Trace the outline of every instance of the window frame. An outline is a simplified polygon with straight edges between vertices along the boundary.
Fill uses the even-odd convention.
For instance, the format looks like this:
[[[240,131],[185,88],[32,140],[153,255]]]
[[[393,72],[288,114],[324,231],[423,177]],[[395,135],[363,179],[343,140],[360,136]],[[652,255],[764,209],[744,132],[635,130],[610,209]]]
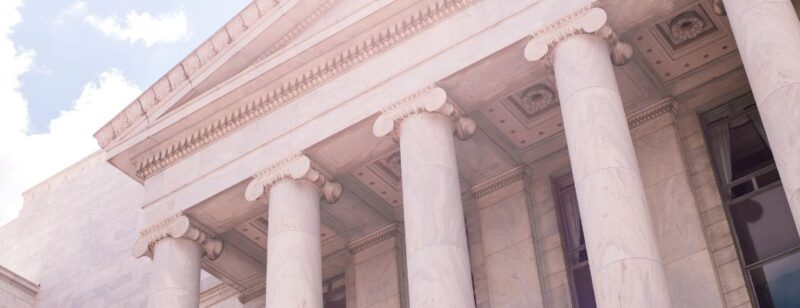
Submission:
[[[588,254],[588,249],[584,243],[580,248],[572,249],[568,247],[569,241],[566,229],[566,214],[563,210],[564,202],[562,195],[566,187],[571,186],[575,189],[575,183],[570,169],[564,173],[550,178],[551,186],[554,197],[554,210],[557,217],[557,222],[562,253],[565,266],[565,274],[567,277],[572,307],[580,307],[578,298],[577,289],[574,280],[574,271],[581,267],[589,267]],[[587,251],[587,261],[573,265],[569,257],[574,253],[584,249]],[[594,296],[595,301],[596,306],[596,296]],[[591,286],[594,288],[593,281]]]
[[[800,253],[800,245],[769,257],[756,261],[749,265],[745,263],[745,259],[738,236],[731,211],[731,207],[747,200],[759,194],[782,185],[781,179],[759,187],[754,179],[758,175],[764,174],[777,168],[773,158],[773,163],[738,179],[733,179],[729,184],[724,184],[720,178],[720,171],[715,158],[714,151],[710,144],[709,132],[713,127],[727,123],[739,116],[754,112],[760,116],[752,93],[748,93],[704,111],[697,112],[701,128],[702,137],[721,203],[734,245],[740,270],[742,271],[751,305],[756,308],[761,308],[750,271],[760,268],[769,263],[785,257]],[[754,190],[735,198],[731,198],[730,191],[733,187],[748,180],[754,181]],[[716,117],[711,119],[708,117]]]

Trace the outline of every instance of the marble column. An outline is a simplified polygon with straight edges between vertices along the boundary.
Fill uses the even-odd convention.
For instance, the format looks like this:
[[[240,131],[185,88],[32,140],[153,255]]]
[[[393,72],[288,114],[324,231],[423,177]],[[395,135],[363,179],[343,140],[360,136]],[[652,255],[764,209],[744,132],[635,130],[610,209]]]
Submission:
[[[320,200],[323,196],[331,204],[341,196],[342,186],[332,181],[306,157],[301,155],[293,157],[269,168],[258,175],[247,187],[246,196],[247,200],[255,200],[266,192],[269,201],[266,294],[266,307],[309,308],[322,308],[322,280],[320,234]]]
[[[209,232],[198,226],[192,224],[189,218],[183,215],[176,215],[144,230],[141,237],[134,246],[134,253],[135,257],[150,256],[153,261],[153,266],[148,307],[155,308],[195,308],[199,306],[201,258],[206,257],[212,260],[217,258],[222,251],[222,242],[211,237]]]
[[[400,142],[403,203],[410,307],[415,308],[431,307],[452,308],[475,307],[459,178],[457,167],[453,135],[465,140],[475,131],[475,122],[468,118],[460,117],[454,105],[448,101],[445,91],[440,88],[432,88],[399,103],[382,114],[375,123],[374,132],[379,137],[391,134]]]
[[[800,233],[800,56],[800,21],[790,0],[723,0],[724,8],[727,13],[744,66],[769,142],[794,219],[796,227]]]
[[[526,58],[533,60],[550,57],[556,79],[572,171],[576,188],[596,300],[599,307],[671,307],[670,299],[664,272],[631,137],[611,61],[623,64],[630,55],[630,46],[618,41],[616,36],[606,24],[606,13],[598,8],[594,8],[562,24],[557,36],[542,33],[534,37],[526,49]]]

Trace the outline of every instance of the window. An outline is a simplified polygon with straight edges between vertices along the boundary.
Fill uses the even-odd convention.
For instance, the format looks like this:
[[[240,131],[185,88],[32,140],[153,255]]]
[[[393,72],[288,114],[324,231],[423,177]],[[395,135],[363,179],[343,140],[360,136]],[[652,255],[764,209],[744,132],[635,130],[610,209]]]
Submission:
[[[702,115],[708,145],[712,158],[718,184],[740,259],[753,300],[758,307],[800,307],[800,239],[782,186],[762,123],[751,96],[737,99],[726,105],[707,112]]]
[[[346,301],[345,282],[344,277],[345,276],[341,275],[337,277],[328,281],[323,284],[323,288],[324,292],[323,297],[323,308],[346,308]]]
[[[554,180],[554,186],[557,199],[556,210],[558,217],[559,225],[562,237],[562,245],[564,252],[566,269],[569,279],[573,305],[580,308],[596,307],[586,246],[579,212],[576,192],[571,175],[567,175]]]

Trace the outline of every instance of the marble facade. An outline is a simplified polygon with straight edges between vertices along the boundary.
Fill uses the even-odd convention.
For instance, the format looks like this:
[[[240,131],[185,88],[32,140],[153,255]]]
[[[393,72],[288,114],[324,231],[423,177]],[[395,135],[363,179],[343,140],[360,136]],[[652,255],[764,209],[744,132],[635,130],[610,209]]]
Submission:
[[[103,149],[27,192],[21,217],[0,229],[0,263],[18,274],[0,268],[0,307],[303,307],[326,308],[407,307],[575,307],[577,302],[554,179],[570,174],[574,180],[596,303],[601,307],[757,307],[728,221],[699,114],[744,95],[754,96],[795,221],[800,226],[800,162],[800,107],[796,104],[800,23],[790,0],[694,0],[646,1],[536,0],[514,1],[450,0],[376,1],[323,0],[255,0],[94,135]]]

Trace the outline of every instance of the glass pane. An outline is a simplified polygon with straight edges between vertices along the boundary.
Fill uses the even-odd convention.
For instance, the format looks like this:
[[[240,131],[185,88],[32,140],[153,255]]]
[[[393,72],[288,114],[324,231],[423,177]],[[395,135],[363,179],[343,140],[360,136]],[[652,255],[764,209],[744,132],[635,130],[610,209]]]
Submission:
[[[579,212],[576,192],[574,186],[570,185],[563,190],[560,196],[564,225],[566,240],[568,246],[568,250],[576,249],[585,245],[585,243]]]
[[[747,181],[736,185],[731,188],[731,199],[735,199],[748,193],[752,192],[754,189],[752,181]]]
[[[730,128],[729,132],[730,136],[732,177],[733,180],[749,175],[753,172],[770,165],[774,163],[771,151],[752,122],[746,115],[742,115],[733,119],[729,122]]]
[[[780,180],[780,178],[777,169],[774,169],[767,172],[756,177],[756,180],[759,187],[763,187],[774,182],[776,182]]]
[[[323,304],[323,308],[346,308],[346,294],[344,288],[339,288],[324,294],[325,303]]]
[[[746,265],[786,251],[800,245],[800,240],[784,192],[783,187],[779,186],[768,190],[740,203],[735,204],[730,207],[733,222]]]
[[[596,307],[595,299],[593,289],[591,276],[588,264],[587,266],[578,267],[573,270],[573,281],[575,286],[575,290],[578,303],[578,307],[583,308],[592,307],[590,308]]]
[[[583,263],[588,261],[587,249],[581,249],[571,253],[570,259],[571,265],[575,265]]]
[[[766,264],[763,267],[751,270],[753,284],[760,307],[765,308],[775,307],[777,308],[800,307],[800,252],[795,254],[781,258]]]

